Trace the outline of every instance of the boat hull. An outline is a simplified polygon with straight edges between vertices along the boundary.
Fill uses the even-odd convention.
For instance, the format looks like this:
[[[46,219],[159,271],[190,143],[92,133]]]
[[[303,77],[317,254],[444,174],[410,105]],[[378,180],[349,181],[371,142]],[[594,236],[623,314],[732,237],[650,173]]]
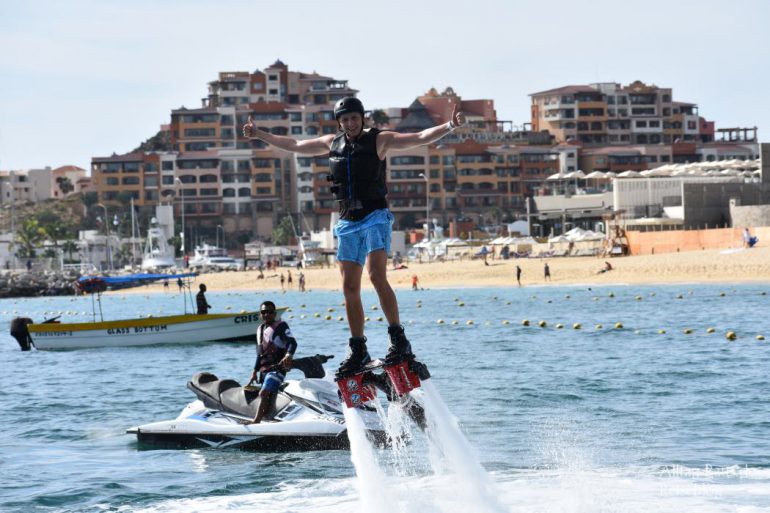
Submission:
[[[261,322],[260,312],[252,311],[231,314],[183,315],[120,320],[89,323],[68,323],[30,324],[27,328],[36,348],[40,350],[50,350],[103,347],[140,346],[166,344],[182,344],[223,341],[255,341],[257,329]]]

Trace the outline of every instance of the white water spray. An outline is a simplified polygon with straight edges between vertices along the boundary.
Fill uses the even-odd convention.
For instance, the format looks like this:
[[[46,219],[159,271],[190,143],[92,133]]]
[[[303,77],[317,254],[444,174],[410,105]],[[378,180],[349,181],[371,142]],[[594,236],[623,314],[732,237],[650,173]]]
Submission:
[[[462,495],[464,499],[475,506],[473,510],[478,512],[499,513],[509,511],[500,502],[493,484],[486,471],[477,458],[472,448],[459,428],[457,419],[451,413],[430,380],[422,382],[423,395],[422,399],[428,423],[427,433],[433,458],[434,472],[450,471],[460,478],[453,489],[453,493]],[[443,456],[443,462],[436,459],[439,455]]]
[[[361,501],[364,511],[375,513],[388,513],[394,510],[388,507],[391,500],[386,477],[380,469],[372,446],[367,438],[365,425],[355,409],[345,407],[343,408],[347,430],[347,434],[350,442],[351,458],[357,474]]]

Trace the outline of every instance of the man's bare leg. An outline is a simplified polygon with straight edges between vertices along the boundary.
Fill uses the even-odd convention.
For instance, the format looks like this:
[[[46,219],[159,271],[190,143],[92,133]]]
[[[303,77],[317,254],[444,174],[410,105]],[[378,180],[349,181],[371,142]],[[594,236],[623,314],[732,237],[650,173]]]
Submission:
[[[339,265],[342,281],[342,285],[348,322],[352,337],[364,337],[364,313],[361,298],[361,282],[363,267],[356,262],[346,261],[340,261]]]
[[[368,276],[378,295],[381,308],[390,326],[400,325],[400,317],[398,309],[397,298],[387,279],[387,253],[383,250],[379,250],[368,254],[367,263]]]

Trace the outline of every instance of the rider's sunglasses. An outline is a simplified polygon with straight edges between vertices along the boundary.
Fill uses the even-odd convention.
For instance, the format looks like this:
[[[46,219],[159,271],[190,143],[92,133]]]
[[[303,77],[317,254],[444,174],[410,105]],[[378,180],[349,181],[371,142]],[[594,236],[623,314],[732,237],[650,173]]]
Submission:
[[[261,310],[260,313],[263,314],[275,314],[276,311],[274,310]]]

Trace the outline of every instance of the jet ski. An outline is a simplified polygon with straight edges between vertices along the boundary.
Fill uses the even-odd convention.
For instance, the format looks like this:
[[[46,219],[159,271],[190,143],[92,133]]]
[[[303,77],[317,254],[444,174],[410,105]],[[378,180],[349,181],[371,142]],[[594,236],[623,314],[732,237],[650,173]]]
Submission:
[[[349,446],[343,411],[336,384],[323,378],[325,374],[322,364],[332,357],[323,355],[294,359],[293,368],[301,370],[305,375],[304,379],[284,381],[281,390],[273,396],[273,401],[267,414],[259,424],[250,424],[260,406],[259,387],[243,386],[233,379],[221,379],[209,372],[198,372],[186,385],[199,398],[186,406],[176,419],[157,422],[130,428],[127,433],[136,435],[140,448],[235,448],[247,450],[286,451],[345,449]],[[376,411],[371,405],[364,404],[359,407],[359,413],[367,429],[367,435],[375,444],[386,445],[387,438]]]

